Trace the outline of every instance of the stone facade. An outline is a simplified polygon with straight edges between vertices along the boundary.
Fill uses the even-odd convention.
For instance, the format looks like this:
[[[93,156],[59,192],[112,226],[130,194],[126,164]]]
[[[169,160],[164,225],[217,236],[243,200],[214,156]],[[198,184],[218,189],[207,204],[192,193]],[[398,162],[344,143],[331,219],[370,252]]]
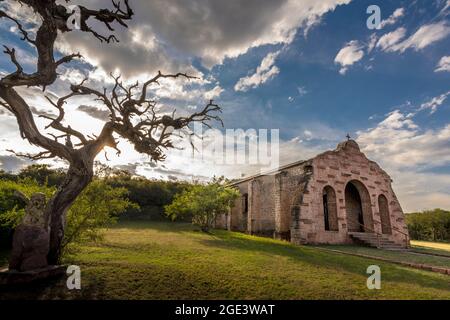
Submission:
[[[354,242],[348,232],[367,232],[384,235],[397,244],[408,245],[408,233],[403,212],[391,185],[391,178],[378,164],[370,160],[361,152],[357,143],[351,139],[339,144],[335,150],[325,152],[309,160],[297,162],[280,168],[276,171],[243,179],[233,184],[240,192],[242,196],[226,217],[219,217],[216,222],[216,227],[255,234],[271,236],[300,244],[341,244]]]

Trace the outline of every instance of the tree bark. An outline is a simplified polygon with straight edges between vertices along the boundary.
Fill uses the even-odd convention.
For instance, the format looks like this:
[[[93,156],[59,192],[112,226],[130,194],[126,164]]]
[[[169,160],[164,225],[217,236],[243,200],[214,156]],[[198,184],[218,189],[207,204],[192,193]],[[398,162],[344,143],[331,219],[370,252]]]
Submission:
[[[50,247],[47,259],[50,265],[55,265],[60,262],[61,254],[61,245],[65,234],[66,218],[67,211],[82,191],[86,188],[93,178],[93,161],[90,159],[86,159],[86,155],[80,154],[80,160],[76,163],[72,163],[69,168],[66,178],[56,193],[49,202],[46,209],[46,214],[49,220],[50,232]]]

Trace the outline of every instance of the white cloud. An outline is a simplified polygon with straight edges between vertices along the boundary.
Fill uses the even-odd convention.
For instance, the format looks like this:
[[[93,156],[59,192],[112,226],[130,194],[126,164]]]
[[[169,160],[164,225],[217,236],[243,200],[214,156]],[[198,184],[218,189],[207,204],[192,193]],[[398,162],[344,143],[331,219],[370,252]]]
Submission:
[[[450,72],[450,56],[443,56],[438,63],[437,67],[435,70],[435,72]]]
[[[414,121],[411,116],[396,110],[387,115],[384,120],[378,123],[376,127],[363,131],[358,132],[357,140],[362,150],[370,158],[376,161],[390,174],[394,181],[394,187],[401,202],[407,212],[438,207],[450,209],[450,196],[448,186],[450,182],[450,175],[442,173],[433,173],[433,169],[450,164],[450,124],[434,129],[421,129]]]
[[[370,53],[376,45],[377,43],[377,36],[374,32],[373,35],[372,33],[369,39],[369,41],[367,45],[367,53]]]
[[[334,62],[341,66],[340,73],[345,74],[348,69],[348,67],[352,65],[363,58],[364,54],[363,50],[364,46],[360,44],[357,40],[352,40],[346,44],[346,46],[341,49],[336,56]]]
[[[255,73],[249,76],[244,77],[239,79],[237,83],[235,84],[234,89],[236,91],[247,91],[251,88],[255,88],[266,82],[275,76],[279,73],[279,68],[273,64],[275,64],[275,60],[281,51],[275,51],[277,52],[270,53],[262,60],[260,65],[257,68]]]
[[[0,168],[1,170],[5,170],[7,172],[16,172],[18,171],[27,165],[28,165],[32,162],[31,161],[23,159],[24,158],[19,158],[13,155],[0,155]]]
[[[396,52],[394,51],[403,52],[410,48],[416,51],[423,49],[428,46],[445,38],[450,34],[450,28],[445,20],[440,22],[434,23],[421,26],[415,33],[405,40],[389,47],[388,51]]]
[[[219,86],[221,85],[216,85],[215,87],[210,90],[209,90],[205,92],[204,97],[208,100],[215,99],[219,97],[224,90],[224,89]]]
[[[297,90],[300,97],[305,95],[309,92],[308,91],[304,86],[301,86],[297,87]]]
[[[299,28],[305,31],[317,24],[325,13],[332,11],[339,5],[349,4],[352,0],[302,0],[251,0],[247,1],[239,0],[218,1],[202,0],[194,1],[174,0],[169,3],[165,0],[153,0],[151,1],[135,1],[131,3],[135,16],[127,29],[116,27],[116,33],[120,43],[112,45],[98,43],[92,36],[77,32],[72,32],[64,35],[65,41],[59,45],[67,51],[80,51],[92,65],[98,66],[108,73],[117,69],[127,77],[143,73],[151,73],[160,69],[166,71],[178,71],[186,69],[192,57],[199,57],[203,65],[209,68],[220,63],[226,58],[234,58],[246,53],[250,48],[271,44],[290,44]],[[89,7],[110,7],[109,1],[101,0],[94,1],[80,0],[79,2]]]
[[[450,0],[447,0],[447,1],[443,8],[441,9],[440,14],[441,16],[445,16],[449,15],[450,11],[449,8],[450,10]]]
[[[325,0],[320,2],[313,0],[283,0],[279,1],[263,0],[240,1],[236,0],[220,1],[199,0],[194,3],[183,0],[175,0],[168,3],[164,0],[147,1],[141,8],[147,15],[145,20],[152,25],[153,30],[166,41],[180,50],[193,54],[202,58],[204,65],[209,66],[222,62],[225,57],[236,57],[241,54],[246,53],[249,48],[269,44],[286,44],[292,41],[296,32],[299,27],[309,28],[316,23],[324,13],[334,10],[337,5],[350,3],[350,0]]]
[[[417,166],[432,167],[449,164],[450,162],[450,123],[442,128],[429,130],[421,130],[414,120],[397,109],[387,115],[388,116],[375,127],[358,133],[357,141],[363,145],[366,152],[377,157],[390,166],[398,169],[403,168],[416,168]]]
[[[202,74],[191,65],[194,58],[198,57],[203,65],[209,68],[221,63],[226,58],[234,58],[246,53],[250,48],[271,44],[290,44],[299,28],[305,32],[319,22],[324,14],[335,9],[339,5],[349,4],[351,0],[325,0],[318,2],[314,0],[282,0],[278,1],[268,0],[255,0],[245,1],[239,0],[221,1],[199,0],[194,2],[181,0],[174,0],[169,3],[164,0],[155,0],[151,1],[133,1],[131,5],[135,13],[134,19],[128,22],[129,28],[115,27],[115,33],[120,42],[112,44],[100,43],[89,34],[76,31],[62,34],[56,47],[64,53],[80,52],[86,62],[96,68],[88,74],[97,81],[109,82],[108,73],[121,74],[125,80],[133,81],[137,80],[141,81],[153,75],[159,70],[166,73],[173,72],[186,72],[197,75]],[[109,9],[110,3],[106,0],[80,0],[79,4],[97,8],[104,7]],[[274,66],[264,75],[270,78],[277,74],[279,70]],[[180,89],[172,94],[179,95]],[[164,89],[166,96],[170,94]],[[101,31],[106,34],[107,30]]]
[[[392,25],[396,23],[400,18],[404,16],[405,12],[405,9],[403,8],[398,8],[393,12],[394,13],[385,20],[381,21],[380,26],[382,28],[383,28],[388,25]]]
[[[422,104],[419,110],[425,110],[430,109],[430,113],[432,114],[432,113],[436,112],[437,108],[442,105],[450,94],[450,91],[447,92],[442,94],[436,97],[434,97],[429,101],[426,102]]]
[[[406,29],[402,27],[399,28],[392,32],[390,32],[381,36],[376,45],[377,48],[379,48],[384,51],[389,51],[392,46],[396,44],[404,38],[406,33]]]
[[[448,192],[448,187],[450,184],[450,175],[442,173],[422,172],[401,170],[390,168],[389,173],[393,180],[393,186],[402,206],[404,212],[415,212],[423,210],[427,210],[437,208],[450,209],[450,195]]]

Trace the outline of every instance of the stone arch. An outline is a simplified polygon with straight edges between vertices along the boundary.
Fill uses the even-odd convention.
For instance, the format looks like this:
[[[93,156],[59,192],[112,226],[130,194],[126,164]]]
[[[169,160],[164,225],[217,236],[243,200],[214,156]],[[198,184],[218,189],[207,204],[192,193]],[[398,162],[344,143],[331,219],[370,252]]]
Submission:
[[[392,234],[391,224],[389,210],[388,201],[386,197],[382,194],[378,196],[378,204],[380,216],[381,225],[382,233],[385,234]]]
[[[353,232],[373,232],[374,229],[373,224],[372,207],[370,195],[367,189],[363,183],[357,180],[350,180],[345,187],[345,203],[347,218],[348,231]]]
[[[339,230],[338,226],[337,207],[336,194],[334,189],[330,186],[324,186],[322,194],[322,203],[324,220],[325,230],[328,231],[337,231]]]

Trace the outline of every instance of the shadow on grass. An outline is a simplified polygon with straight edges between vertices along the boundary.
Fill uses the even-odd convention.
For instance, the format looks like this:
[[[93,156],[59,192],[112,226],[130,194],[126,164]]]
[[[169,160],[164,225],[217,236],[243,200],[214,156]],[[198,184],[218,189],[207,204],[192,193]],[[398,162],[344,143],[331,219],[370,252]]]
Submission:
[[[413,245],[412,248],[412,250],[418,253],[433,254],[437,254],[444,257],[450,258],[450,251],[442,249],[426,247],[427,246]]]
[[[335,270],[339,268],[350,273],[366,276],[366,270],[368,266],[372,264],[382,266],[383,278],[388,281],[404,283],[415,283],[425,287],[450,290],[450,277],[439,274],[416,270],[393,264],[383,262],[378,260],[322,251],[311,247],[296,245],[286,242],[279,241],[268,238],[255,237],[232,232],[216,231],[214,239],[207,239],[199,240],[206,245],[224,249],[237,250],[244,252],[258,252],[275,256],[284,256],[296,261],[307,263],[314,266],[329,268]]]
[[[420,254],[415,251],[399,251],[380,249],[373,248],[354,245],[321,245],[316,247],[321,247],[327,249],[337,250],[347,252],[353,254],[362,254],[382,258],[396,261],[417,263],[418,264],[424,264],[433,266],[437,267],[441,267],[450,268],[450,256],[436,256],[423,253]]]
[[[43,300],[50,299],[54,300],[63,299],[71,300],[84,299],[94,299],[98,296],[99,292],[103,292],[103,282],[99,279],[95,282],[95,286],[89,285],[84,285],[82,291],[78,290],[68,290],[66,282],[68,278],[64,275],[55,279],[42,279],[29,284],[23,284],[0,287],[0,300]],[[95,274],[92,278],[95,279]]]

